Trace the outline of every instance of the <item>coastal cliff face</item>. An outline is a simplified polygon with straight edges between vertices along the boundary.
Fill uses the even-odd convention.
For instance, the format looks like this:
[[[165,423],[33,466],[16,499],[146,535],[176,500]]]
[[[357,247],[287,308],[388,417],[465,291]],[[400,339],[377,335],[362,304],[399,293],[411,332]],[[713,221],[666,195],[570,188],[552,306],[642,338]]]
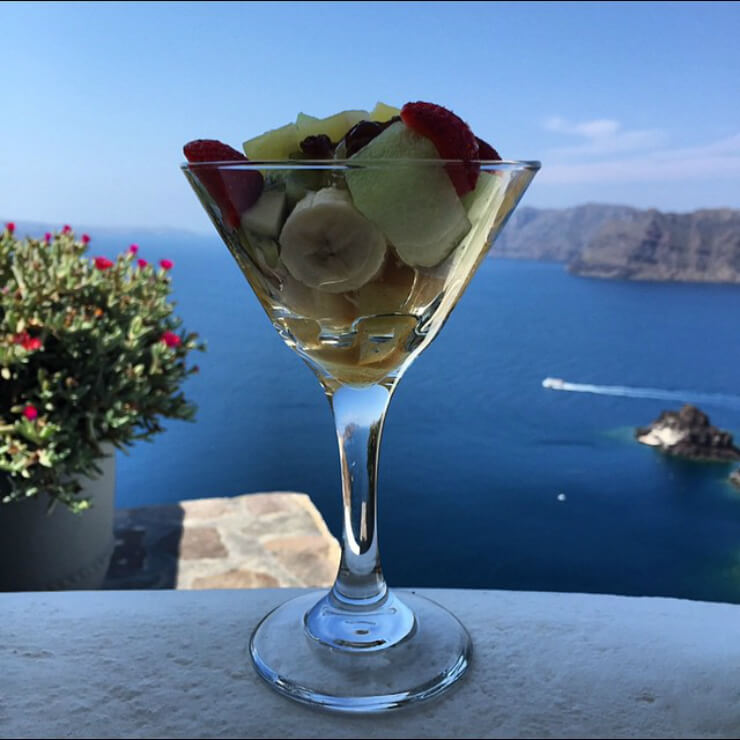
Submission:
[[[740,210],[726,209],[701,210],[689,213],[677,214],[619,206],[590,204],[562,210],[523,208],[514,214],[493,248],[492,256],[565,262],[572,273],[581,276],[641,280],[740,283]]]
[[[491,253],[493,257],[569,262],[578,256],[605,222],[630,220],[640,212],[636,209],[623,206],[588,204],[581,206],[563,209],[540,209],[529,207],[521,207],[514,211],[505,228],[495,242]]]

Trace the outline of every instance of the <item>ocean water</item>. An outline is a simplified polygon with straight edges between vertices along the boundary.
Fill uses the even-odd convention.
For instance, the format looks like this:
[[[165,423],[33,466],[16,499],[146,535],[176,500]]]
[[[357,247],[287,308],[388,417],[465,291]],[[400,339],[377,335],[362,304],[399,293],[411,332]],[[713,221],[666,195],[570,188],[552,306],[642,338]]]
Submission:
[[[392,402],[383,439],[380,469],[379,534],[386,576],[392,585],[549,590],[668,596],[740,602],[740,494],[726,480],[732,466],[672,460],[632,440],[633,427],[651,422],[662,410],[699,398],[714,424],[740,434],[740,290],[738,286],[637,283],[587,280],[568,275],[561,265],[488,259],[437,339],[406,373]],[[336,443],[328,406],[316,379],[300,359],[284,346],[218,238],[162,236],[111,240],[100,249],[140,242],[142,257],[174,259],[173,276],[179,315],[209,343],[208,353],[196,358],[202,373],[188,381],[186,391],[199,405],[197,423],[172,422],[154,444],[139,444],[128,457],[119,454],[117,506],[124,507],[258,491],[291,490],[308,492],[335,534],[340,534],[340,483]],[[577,384],[618,387],[617,393],[553,391],[541,386],[548,375]]]

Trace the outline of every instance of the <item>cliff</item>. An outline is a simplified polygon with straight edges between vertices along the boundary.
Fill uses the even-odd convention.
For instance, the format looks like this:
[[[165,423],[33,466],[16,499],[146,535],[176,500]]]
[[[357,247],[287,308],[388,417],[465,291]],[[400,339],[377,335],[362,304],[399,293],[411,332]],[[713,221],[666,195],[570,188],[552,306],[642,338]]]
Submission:
[[[492,257],[561,261],[567,263],[569,271],[581,276],[644,280],[740,283],[740,210],[726,209],[701,210],[682,214],[664,213],[654,209],[642,210],[624,206],[589,204],[567,209],[538,209],[525,207],[514,213],[492,250]]]

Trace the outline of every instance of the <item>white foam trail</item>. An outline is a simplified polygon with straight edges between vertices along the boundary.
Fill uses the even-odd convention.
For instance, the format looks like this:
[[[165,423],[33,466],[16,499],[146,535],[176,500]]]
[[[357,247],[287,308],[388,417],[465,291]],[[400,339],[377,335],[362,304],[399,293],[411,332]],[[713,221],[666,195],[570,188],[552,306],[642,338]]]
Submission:
[[[718,406],[740,410],[740,396],[735,396],[730,394],[706,393],[688,390],[670,390],[622,386],[609,386],[566,382],[560,379],[546,378],[543,382],[543,386],[552,390],[558,390],[616,396],[672,401],[680,403],[702,404]]]

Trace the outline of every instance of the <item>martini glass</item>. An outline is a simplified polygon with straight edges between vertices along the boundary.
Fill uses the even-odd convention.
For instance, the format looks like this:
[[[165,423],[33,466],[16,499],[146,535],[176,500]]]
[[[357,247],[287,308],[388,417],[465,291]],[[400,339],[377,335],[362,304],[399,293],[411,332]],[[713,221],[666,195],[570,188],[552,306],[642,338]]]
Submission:
[[[251,637],[249,649],[257,673],[275,690],[297,701],[342,712],[363,713],[384,711],[437,696],[463,676],[470,664],[472,648],[469,635],[457,618],[438,604],[416,594],[388,589],[381,566],[376,522],[378,454],[385,415],[394,390],[405,371],[437,334],[537,171],[539,162],[491,161],[473,162],[406,159],[364,162],[352,160],[262,162],[246,161],[187,164],[181,168],[280,336],[315,372],[332,408],[339,448],[343,509],[342,557],[335,583],[328,593],[313,591],[282,604],[263,618]],[[285,218],[297,204],[319,190],[350,192],[363,177],[381,200],[380,226],[394,225],[379,268],[359,279],[345,280],[335,272],[357,261],[344,252],[325,285],[295,264],[302,245],[292,240],[290,260],[286,245]],[[456,168],[480,169],[475,189],[465,197],[432,201],[428,184]],[[444,254],[440,254],[440,236],[429,231],[455,223]],[[259,185],[261,202],[253,203],[255,182]],[[431,256],[423,251],[425,240],[434,245]],[[413,217],[421,211],[426,217],[414,224]],[[349,251],[355,247],[348,229]]]

